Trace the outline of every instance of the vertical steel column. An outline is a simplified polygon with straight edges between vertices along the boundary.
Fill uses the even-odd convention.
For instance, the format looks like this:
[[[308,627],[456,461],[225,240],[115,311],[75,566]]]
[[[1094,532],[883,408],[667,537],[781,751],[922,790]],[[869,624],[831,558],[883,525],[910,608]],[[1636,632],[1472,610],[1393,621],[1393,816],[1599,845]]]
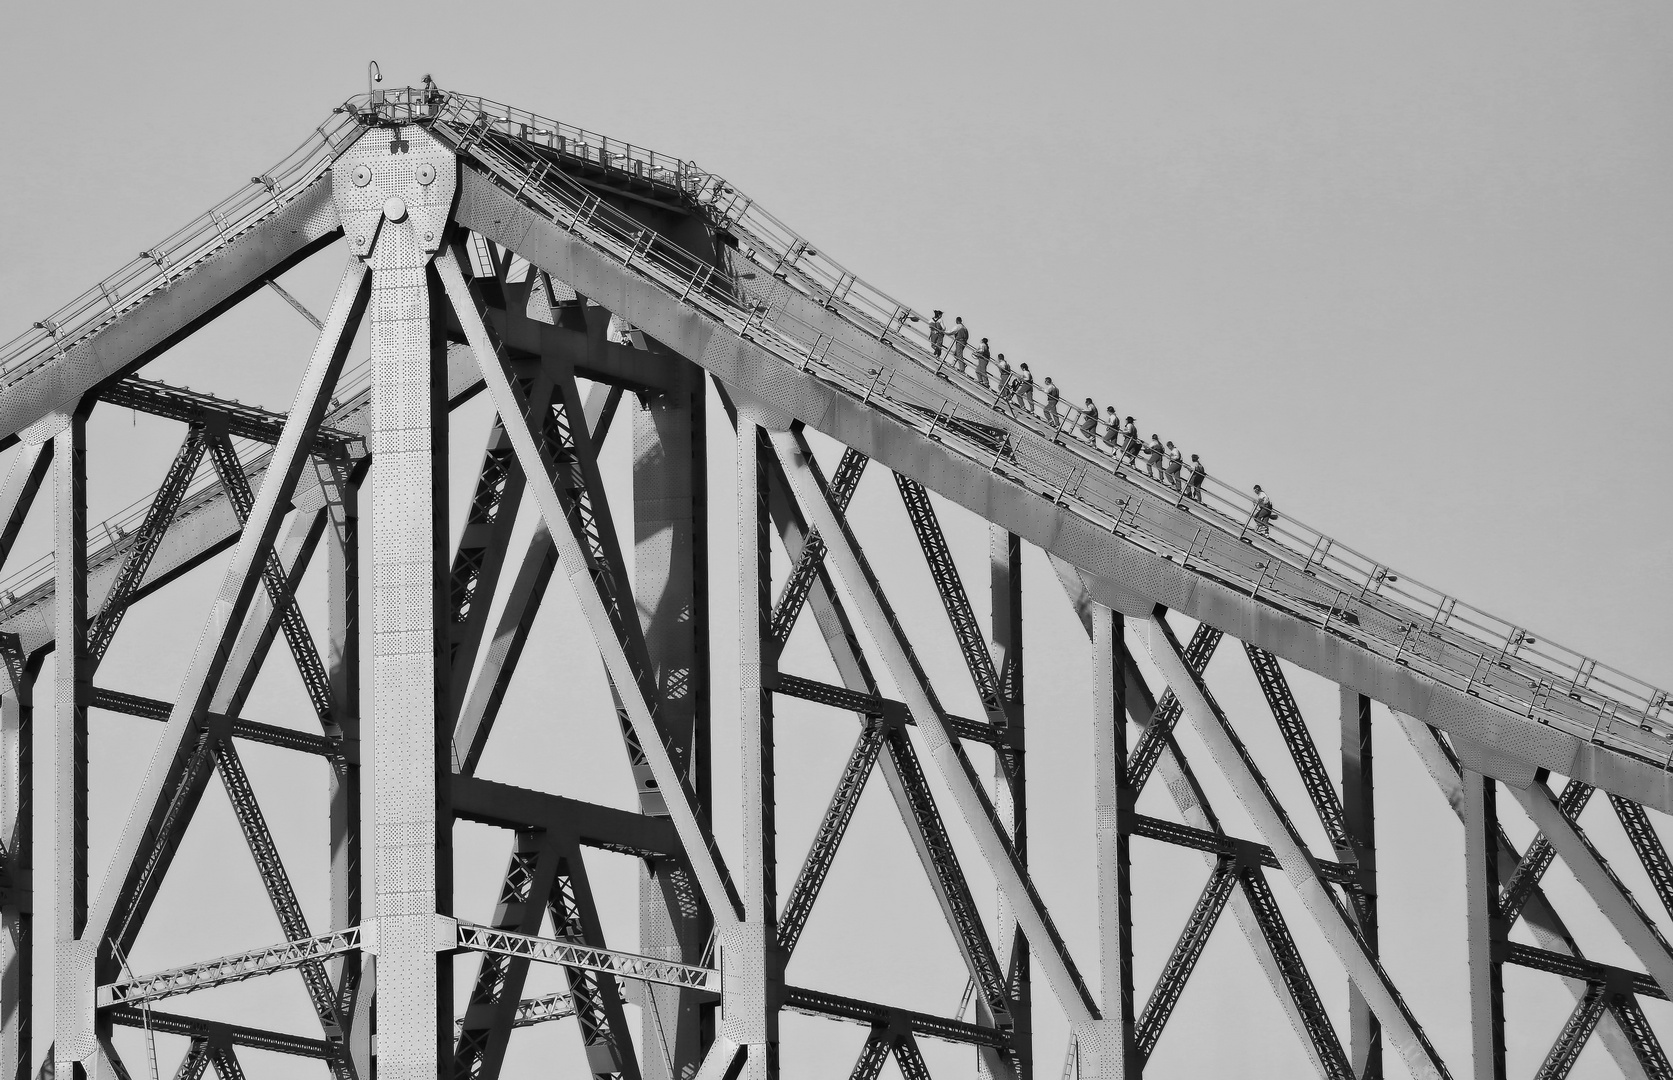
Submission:
[[[52,803],[53,870],[51,891],[54,946],[54,1069],[59,1080],[71,1080],[86,1075],[99,1048],[93,1024],[93,946],[79,941],[88,915],[87,807],[89,659],[87,653],[86,446],[85,411],[77,410],[54,437],[55,479],[54,521],[55,611],[55,698]]]
[[[432,303],[439,298],[428,280],[427,259],[414,243],[412,231],[385,224],[375,259],[370,312],[373,376],[371,442],[374,464],[372,491],[375,913],[378,921],[378,986],[379,1074],[387,1080],[431,1080],[452,1056],[451,960],[437,951],[437,917],[451,908],[451,815],[446,805],[451,731],[445,721],[448,706],[444,611],[448,564],[445,431],[445,345],[433,333]]]
[[[1343,818],[1353,851],[1338,854],[1351,857],[1358,863],[1361,892],[1349,906],[1349,913],[1374,956],[1378,950],[1377,888],[1376,884],[1373,747],[1370,698],[1344,687],[1340,689]],[[1363,1080],[1383,1080],[1380,1026],[1364,997],[1350,979],[1348,986],[1349,1018],[1348,1054],[1355,1076]]]
[[[697,798],[697,813],[707,827],[710,819],[709,618],[706,530],[706,375],[698,366],[681,360],[677,388],[633,403],[634,590],[653,676],[660,691],[659,717],[676,755],[675,766],[686,775]],[[644,861],[640,881],[640,952],[693,965],[701,962],[713,921],[688,899],[697,889],[676,860]],[[700,994],[643,982],[629,991],[643,995],[642,1068],[648,1080],[679,1080],[702,1064],[704,1017]],[[654,806],[642,799],[641,810],[666,817],[666,805],[657,793]]]
[[[342,753],[330,761],[329,800],[329,834],[331,890],[331,930],[359,925],[363,917],[362,890],[360,668],[358,485],[351,483],[346,470],[338,470],[334,483],[326,485],[326,517],[328,636],[327,672],[330,680],[333,724],[342,738]],[[371,1077],[371,1004],[370,967],[375,961],[348,953],[337,964],[338,1010],[348,1028],[345,1041],[357,1077]],[[316,463],[321,472],[334,467]]]
[[[1133,980],[1129,821],[1136,799],[1128,779],[1126,724],[1126,649],[1123,617],[1107,607],[1091,606],[1093,666],[1093,722],[1095,786],[1095,838],[1098,878],[1101,979],[1100,1020],[1085,1025],[1088,1030],[1076,1033],[1083,1079],[1127,1080],[1141,1075],[1142,1065],[1135,1038],[1135,1006]]]
[[[767,465],[772,450],[753,410],[740,407],[737,428],[737,499],[739,686],[743,827],[743,858],[739,886],[743,901],[743,921],[723,933],[721,965],[723,974],[722,1033],[748,1051],[743,1080],[775,1080],[778,1076],[778,1006],[783,975],[777,938],[777,918],[772,701],[762,673],[763,646],[772,628]]]
[[[1468,950],[1470,976],[1472,1045],[1475,1080],[1505,1080],[1505,1045],[1501,963],[1493,956],[1495,942],[1503,933],[1499,911],[1498,834],[1495,781],[1466,768],[1463,772]]]
[[[998,526],[990,526],[990,583],[992,614],[992,651],[1007,724],[1006,740],[996,748],[995,809],[1000,821],[1009,829],[1020,866],[1027,867],[1027,812],[1024,725],[1021,538]],[[1003,891],[999,890],[995,942],[1000,967],[1005,974],[1011,998],[1012,1048],[1019,1080],[1029,1080],[1034,1073],[1031,1016],[1031,977],[1028,946]]]
[[[34,670],[26,666],[14,640],[0,645],[4,650],[9,679],[0,685],[0,776],[0,837],[6,844],[4,873],[7,895],[0,902],[0,1080],[29,1080],[32,1051],[33,912],[23,889],[33,872],[33,698]]]

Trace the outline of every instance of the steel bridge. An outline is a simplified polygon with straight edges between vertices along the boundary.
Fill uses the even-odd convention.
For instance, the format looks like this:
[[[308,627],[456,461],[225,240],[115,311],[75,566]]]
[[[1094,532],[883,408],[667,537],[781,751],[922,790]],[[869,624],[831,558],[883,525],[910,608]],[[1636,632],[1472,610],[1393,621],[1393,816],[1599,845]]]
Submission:
[[[242,1076],[241,1050],[313,1057],[335,1078],[496,1077],[517,1029],[573,1020],[581,1045],[561,1075],[696,1080],[779,1076],[779,1019],[786,1010],[866,1027],[852,1077],[926,1076],[923,1041],[963,1044],[983,1077],[1139,1077],[1214,929],[1228,907],[1320,1076],[1381,1078],[1387,1056],[1416,1078],[1505,1075],[1504,965],[1549,973],[1575,1002],[1558,1030],[1514,1030],[1546,1048],[1539,1076],[1564,1077],[1594,1033],[1625,1077],[1673,1077],[1640,1001],[1673,994],[1673,958],[1660,921],[1673,905],[1673,871],[1648,811],[1673,812],[1673,723],[1666,692],[1437,591],[1287,517],[1265,530],[1245,496],[1210,479],[1200,499],[1079,437],[1079,417],[1024,409],[931,339],[927,316],[864,282],[724,180],[690,163],[499,104],[426,86],[350,99],[280,164],[0,350],[0,561],[9,557],[31,513],[51,522],[51,552],[0,584],[4,728],[0,1057],[6,1077],[128,1076],[111,1038],[119,1025],[191,1039],[177,1076]],[[1466,887],[1468,945],[1471,1058],[1444,1062],[1380,958],[1372,703],[1414,748],[1463,825]],[[869,1000],[796,983],[791,960],[873,771],[897,808],[969,978],[964,1006]],[[1058,580],[1034,583],[1079,613],[1095,678],[1078,724],[1093,752],[1096,818],[1082,826],[1097,882],[1096,954],[1073,955],[1028,866],[1022,617],[1024,545],[1048,554]],[[519,665],[537,613],[550,590],[580,610],[605,671],[639,804],[628,810],[496,782],[477,773]],[[267,947],[147,974],[127,963],[211,778],[219,776],[285,937]],[[318,329],[292,408],[273,412],[143,377],[140,369],[259,290],[273,288]],[[309,925],[270,828],[240,753],[254,743],[313,758],[329,776],[330,927]],[[143,697],[97,677],[129,607],[219,556],[225,568],[172,700]],[[790,697],[854,715],[859,730],[808,852],[780,852],[775,829],[775,703]],[[101,403],[178,421],[182,440],[160,488],[90,532],[87,430]],[[1131,848],[1135,838],[1199,851],[1207,880],[1146,1000],[1134,991]],[[108,868],[88,864],[90,710],[161,725]],[[863,478],[897,487],[912,535],[944,612],[894,606],[846,510]],[[283,971],[299,973],[320,1030],[303,1035],[159,1010],[157,1002]],[[484,394],[496,416],[457,543],[447,521],[449,411]],[[1589,960],[1540,882],[1558,856],[1637,966]],[[712,712],[737,710],[743,823],[730,866],[714,833]],[[587,866],[605,850],[641,864],[638,941],[606,941]],[[706,447],[712,425],[735,434],[735,551],[710,545]],[[1578,821],[1601,790],[1657,895],[1634,897]],[[1207,680],[1225,637],[1238,639],[1272,717],[1227,716]],[[454,880],[454,823],[486,823],[514,837],[502,880]],[[315,715],[280,725],[260,708],[257,677],[282,636]],[[982,620],[940,521],[953,513],[986,523],[991,597]],[[1289,682],[1299,672],[1339,686],[1340,768],[1328,766]],[[348,256],[328,312],[310,312],[274,279],[307,258],[344,248]],[[1251,726],[1275,723],[1308,798],[1285,806],[1246,745]],[[738,620],[735,703],[711,701],[711,606],[735,606]],[[970,685],[934,685],[920,644],[945,614]],[[794,628],[809,619],[838,676],[831,682],[780,667]],[[611,428],[632,427],[632,491],[607,492],[598,455]],[[1255,835],[1234,835],[1211,806],[1199,769],[1231,789]],[[297,590],[323,546],[327,618],[308,626]],[[1311,973],[1278,895],[1334,964],[1330,987]],[[1032,1012],[1051,1007],[1069,1022],[1069,1045],[1036,1045]],[[1519,851],[1496,817],[1508,796],[1539,830]],[[532,963],[560,969],[568,991],[525,997]],[[459,953],[477,957],[466,1008],[456,1011],[452,969]],[[490,921],[457,918],[455,895],[496,895]],[[51,968],[36,965],[35,911],[51,911]],[[736,596],[711,595],[709,567],[735,559]],[[51,1030],[31,1024],[37,986],[51,988]],[[50,706],[36,722],[35,693],[52,654]],[[34,756],[43,729],[55,748],[50,773]],[[999,897],[971,885],[972,851]],[[377,778],[363,821],[361,770]],[[1325,1007],[1343,988],[1345,1024]],[[1186,731],[1208,760],[1186,761]]]

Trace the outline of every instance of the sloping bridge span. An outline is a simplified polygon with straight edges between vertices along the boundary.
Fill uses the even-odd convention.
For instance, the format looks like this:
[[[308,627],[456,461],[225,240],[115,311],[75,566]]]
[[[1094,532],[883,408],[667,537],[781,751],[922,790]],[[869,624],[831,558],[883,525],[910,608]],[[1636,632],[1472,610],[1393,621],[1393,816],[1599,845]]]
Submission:
[[[454,234],[439,241],[431,317],[448,343],[433,388],[440,411],[486,389],[502,419],[484,461],[485,530],[499,489],[530,492],[544,528],[520,570],[487,547],[456,555],[451,589],[493,587],[503,570],[525,594],[494,635],[461,605],[455,620],[507,679],[556,560],[577,592],[606,660],[644,812],[673,821],[679,868],[651,881],[646,897],[682,896],[657,954],[605,950],[582,867],[583,845],[637,853],[611,812],[521,792],[503,822],[519,836],[491,934],[518,944],[485,950],[470,1013],[437,1021],[458,1076],[496,1075],[529,957],[565,966],[594,1076],[664,1075],[654,1056],[636,1060],[617,980],[650,1017],[642,1038],[700,1077],[777,1075],[777,1010],[792,1009],[871,1025],[855,1076],[872,1076],[891,1055],[906,1075],[925,1075],[918,1037],[976,1046],[985,1076],[1055,1073],[1026,1041],[1027,988],[998,975],[1013,950],[1049,984],[1073,1031],[1065,1076],[1137,1076],[1221,909],[1231,905],[1319,1074],[1378,1076],[1385,1041],[1419,1077],[1450,1074],[1376,957],[1374,859],[1346,757],[1339,796],[1305,733],[1274,656],[1337,684],[1369,730],[1371,700],[1394,711],[1466,824],[1476,1065],[1504,1054],[1501,967],[1507,962],[1566,975],[1578,1001],[1540,1075],[1563,1076],[1594,1028],[1626,1076],[1673,1076],[1634,998],[1673,993],[1673,950],[1574,822],[1593,788],[1608,793],[1663,903],[1673,902],[1673,871],[1643,807],[1673,814],[1667,694],[1419,585],[1301,525],[1259,531],[1242,497],[1216,485],[1199,501],[1077,440],[1071,421],[1047,425],[930,347],[920,314],[856,278],[726,182],[692,164],[471,98],[426,89],[351,102],[280,168],[0,352],[0,447],[24,444],[4,493],[2,560],[41,478],[44,447],[74,447],[86,408],[186,336],[339,237],[366,199],[344,184],[411,184],[414,166],[378,162],[382,144],[455,169]],[[743,865],[727,869],[712,841],[669,701],[660,698],[647,658],[669,646],[666,628],[633,624],[595,455],[623,389],[678,401],[694,386],[686,360],[713,377],[737,415],[741,484],[760,483],[742,554],[772,588],[765,551],[776,530],[795,567],[780,603],[814,612],[845,686],[778,679],[773,635],[741,644],[744,687],[756,681],[755,806]],[[1099,845],[1103,995],[1089,991],[1007,833],[1022,820],[1021,745],[1009,742],[1002,671],[1021,624],[998,626],[1019,585],[995,571],[995,625],[984,645],[931,513],[915,524],[954,623],[988,715],[977,721],[946,715],[843,515],[866,460],[985,519],[1016,567],[1019,539],[1050,554],[1092,640],[1098,667]],[[338,523],[377,441],[372,394],[397,385],[374,344],[373,378],[328,410],[305,390],[271,441],[234,458],[213,398],[177,405],[209,431],[215,478],[183,495],[152,532],[92,534],[82,555],[56,555],[5,586],[0,625],[17,710],[28,665],[91,611],[101,620],[230,547],[246,578],[226,632],[240,634],[234,663],[260,665],[327,521]],[[855,711],[867,726],[786,910],[806,913],[873,763],[885,775],[969,968],[975,1023],[785,986],[771,870],[771,698],[774,691]],[[320,958],[384,950],[386,993],[426,951],[462,948],[426,910],[379,915],[366,938],[314,955],[302,946],[358,927],[360,910],[335,906],[329,934],[309,937],[250,795],[239,817],[291,942],[236,958],[238,979],[300,967],[320,1012],[324,1042],[222,1025],[181,1066],[232,1075],[232,1044],[298,1046],[347,1080],[369,1066],[369,1027],[353,961],[329,985]],[[216,768],[239,800],[233,736],[284,739],[236,717],[243,699],[209,685],[194,705],[127,698],[126,710],[170,723],[156,762],[124,842],[136,863],[115,869],[92,912],[129,920],[62,956],[61,984],[110,983],[111,941],[127,945],[178,839],[167,831]],[[1142,1018],[1114,987],[1131,978],[1126,841],[1135,834],[1199,849],[1215,872]],[[1337,851],[1333,860],[1309,852],[1201,678],[1220,635],[1243,641]],[[369,277],[422,293],[426,260],[395,266],[398,242],[425,245],[404,204],[347,244],[370,270],[351,269],[328,322],[352,335]],[[1281,869],[1354,985],[1349,1038],[1336,1035],[1260,869]],[[988,939],[902,724],[915,725],[1002,889],[1004,916]],[[1539,873],[1559,853],[1648,974],[1588,962],[1538,889]],[[1182,717],[1199,730],[1261,834],[1261,845],[1227,837],[1167,731]],[[50,1060],[80,1069],[114,1052],[91,1017],[61,1022]],[[1510,789],[1543,833],[1522,857],[1497,828],[1492,781]],[[502,688],[455,693],[453,737],[485,738]],[[1133,803],[1151,767],[1160,770],[1183,822],[1134,817]],[[0,1051],[27,1066],[26,1014],[12,981]],[[26,844],[12,853],[0,897],[17,947]],[[991,744],[1012,769],[986,791],[961,744]],[[89,666],[83,689],[61,692],[57,724],[122,697],[93,692]],[[849,451],[836,475],[825,478],[800,434],[805,427]],[[1127,655],[1125,619],[1169,683],[1154,695]],[[343,701],[316,695],[324,735],[306,749],[333,759]],[[864,630],[905,700],[886,701],[854,641]],[[424,1054],[404,1043],[379,1058],[391,1076],[425,1075]],[[1540,949],[1509,944],[1505,912],[1534,926]],[[456,743],[450,784],[465,797],[474,760]],[[61,609],[65,558],[81,559],[76,603]],[[309,375],[341,387],[324,336]],[[166,972],[171,986],[226,981],[213,969]],[[1166,611],[1201,624],[1189,646],[1173,638]],[[336,459],[308,448],[324,429],[346,438]],[[299,477],[294,490],[267,492],[274,460]],[[541,939],[541,897],[569,937]],[[612,387],[581,406],[575,375]],[[388,1031],[423,1031],[425,1017],[390,1017]],[[580,836],[570,816],[617,823]],[[604,339],[611,314],[631,331],[627,340]],[[1549,773],[1570,779],[1560,800],[1545,786]],[[644,976],[661,958],[682,978]],[[285,626],[300,667],[310,647]],[[719,998],[717,1026],[694,1019]],[[1140,736],[1129,756],[1123,714]],[[531,269],[511,281],[511,255]],[[10,799],[14,827],[28,799]]]

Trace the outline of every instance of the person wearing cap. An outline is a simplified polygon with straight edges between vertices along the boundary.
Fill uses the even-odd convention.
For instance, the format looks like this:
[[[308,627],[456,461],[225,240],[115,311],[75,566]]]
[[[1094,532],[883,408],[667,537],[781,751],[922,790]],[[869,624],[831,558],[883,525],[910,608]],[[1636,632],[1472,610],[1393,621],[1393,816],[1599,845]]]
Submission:
[[[1202,489],[1206,474],[1206,470],[1198,455],[1194,453],[1189,457],[1191,462],[1187,492],[1189,498],[1200,503],[1203,501]]]
[[[1096,448],[1097,444],[1097,431],[1099,419],[1099,411],[1092,398],[1088,397],[1082,409],[1078,425],[1080,435]]]
[[[1119,459],[1119,445],[1121,429],[1121,419],[1114,405],[1106,406],[1105,430],[1103,436],[1103,442],[1111,456]]]
[[[941,321],[942,310],[935,310],[931,321],[927,329],[929,341],[933,356],[939,360],[942,352],[945,329]]]
[[[955,325],[951,332],[952,342],[952,354],[956,367],[962,370],[965,349],[969,338],[969,332],[963,322],[961,317],[955,317]]]
[[[973,352],[974,378],[985,389],[987,385],[987,374],[991,359],[990,349],[988,339],[984,337]]]
[[[1183,458],[1181,453],[1172,441],[1167,441],[1165,452],[1165,470],[1168,482],[1176,492],[1183,492],[1181,477]]]
[[[1135,417],[1128,415],[1121,428],[1123,457],[1127,464],[1136,467],[1137,457],[1140,451],[1140,442]]]
[[[1044,378],[1045,408],[1045,416],[1055,431],[1061,428],[1060,391],[1050,376]]]

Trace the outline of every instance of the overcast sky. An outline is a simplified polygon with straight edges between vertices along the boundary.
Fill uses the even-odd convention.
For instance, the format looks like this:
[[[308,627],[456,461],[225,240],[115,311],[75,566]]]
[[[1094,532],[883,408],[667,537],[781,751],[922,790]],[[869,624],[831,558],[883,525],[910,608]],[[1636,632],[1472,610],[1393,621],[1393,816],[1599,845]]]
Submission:
[[[1673,607],[1666,492],[1673,296],[1673,16],[1663,4],[1098,4],[1031,6],[872,3],[532,5],[207,4],[19,6],[1,40],[0,339],[22,331],[291,151],[380,61],[390,86],[422,77],[688,158],[736,183],[832,256],[918,309],[943,308],[1073,397],[1111,401],[1236,485],[1263,484],[1286,512],[1437,588],[1660,686],[1673,684],[1664,613]],[[1452,1065],[1466,1073],[1457,825],[1380,709],[1390,919],[1417,1012]],[[947,1013],[963,982],[949,944],[907,965],[924,976],[879,974],[918,938],[944,933],[933,910],[886,925],[896,895],[930,905],[916,867],[888,804],[869,792],[856,830],[867,856],[839,862],[830,909],[816,915],[796,980]],[[1039,755],[1036,844],[1041,883],[1089,971],[1096,942],[1085,806],[1084,648],[1041,559],[1031,556],[1028,663]],[[1222,928],[1157,1056],[1157,1070],[1285,1071],[1306,1066],[1234,930]],[[159,376],[287,409],[312,330],[264,293],[157,364]],[[246,866],[223,883],[211,839],[233,840],[223,798],[181,865],[179,895],[210,906],[142,939],[144,969],[276,940],[276,927]],[[100,677],[121,688],[170,696],[219,575],[218,562],[137,610]],[[528,743],[556,756],[502,754],[502,777],[618,801],[630,796],[609,716],[592,713],[561,739],[529,719]],[[97,521],[153,488],[181,434],[163,421],[104,416],[95,424],[90,516]],[[798,860],[853,731],[826,715],[781,735],[786,859]],[[1145,847],[1140,870],[1140,997],[1144,996],[1202,879],[1199,861]],[[94,889],[153,733],[140,722],[98,719]],[[1513,1071],[1532,1072],[1567,1008],[1563,994],[1512,976]],[[796,1018],[785,1023],[790,1075],[846,1077],[861,1030]],[[498,874],[504,837],[461,835],[461,910],[491,905],[493,886],[466,873]],[[310,916],[323,930],[318,814],[309,809],[289,837]],[[865,484],[855,514],[879,546],[901,536],[898,503],[880,472]],[[295,986],[279,1005],[255,982],[200,1005],[205,1015],[254,1001],[308,1030]],[[334,247],[286,281],[323,311],[343,255]],[[591,659],[576,662],[575,687],[529,683],[530,711],[572,692],[606,706]],[[459,415],[455,471],[467,484],[488,414],[479,402]],[[1257,728],[1264,717],[1231,648],[1211,670]],[[1297,681],[1328,758],[1335,754],[1334,692]],[[578,1061],[570,1028],[531,1032],[523,1061]],[[968,522],[957,547],[973,594],[985,604],[981,530]],[[1039,1075],[1055,1077],[1063,1047],[1062,1018],[1042,1005]],[[1298,929],[1333,1009],[1340,1015],[1339,969]],[[545,647],[589,651],[574,618],[543,629]],[[621,929],[611,944],[632,947],[629,873],[620,868]],[[904,564],[897,588],[932,605],[921,565]],[[735,693],[716,670],[717,753]],[[289,784],[291,764],[251,751],[252,771]],[[314,1074],[252,1053],[251,1076]],[[730,620],[726,558],[717,555],[717,620]],[[946,642],[924,646],[950,681],[961,674]],[[288,671],[269,702],[303,701]],[[579,762],[579,745],[596,750],[608,784]],[[161,1069],[170,1071],[184,1044],[160,1039]],[[1594,1046],[1575,1075],[1609,1075]],[[726,484],[730,451],[717,439],[712,470]],[[128,1066],[143,1070],[143,1043],[127,1040]],[[626,439],[607,451],[620,474]],[[1598,954],[1634,962],[1603,939]]]

